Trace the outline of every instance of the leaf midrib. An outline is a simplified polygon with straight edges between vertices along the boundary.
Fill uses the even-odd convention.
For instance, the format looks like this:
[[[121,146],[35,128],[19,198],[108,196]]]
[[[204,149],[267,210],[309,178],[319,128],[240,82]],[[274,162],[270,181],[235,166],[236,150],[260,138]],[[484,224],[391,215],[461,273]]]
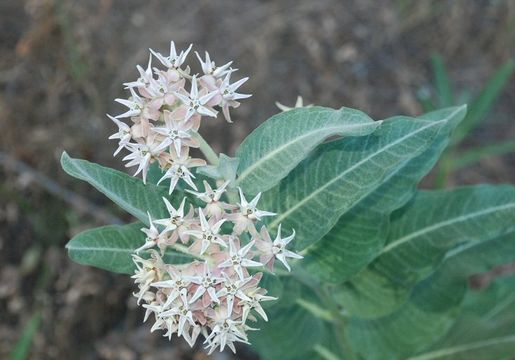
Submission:
[[[433,126],[440,125],[442,121],[446,121],[448,120],[438,121],[432,122],[427,125],[417,129],[415,131],[408,134],[391,143],[388,144],[372,154],[353,165],[344,171],[339,175],[316,190],[293,206],[289,208],[286,212],[279,214],[275,220],[269,224],[270,228],[274,228],[276,226],[285,218],[309,201],[319,193],[323,191],[333,183],[337,181],[352,171],[379,154],[380,154],[392,147],[417,134]],[[369,195],[367,194],[363,194],[363,197]]]
[[[392,242],[383,248],[382,252],[377,256],[380,256],[405,243],[417,237],[424,235],[428,233],[453,224],[468,220],[477,216],[478,217],[500,210],[508,209],[515,206],[515,202],[501,205],[488,208],[487,209],[463,215],[447,220],[436,223],[406,235]]]
[[[504,343],[515,342],[515,335],[511,336],[507,336],[494,338],[488,340],[475,342],[459,346],[451,347],[444,349],[438,350],[424,354],[409,358],[408,360],[427,360],[440,358],[445,356],[452,355],[462,352],[466,352],[472,350],[484,347],[493,346]]]
[[[109,247],[95,247],[69,246],[67,244],[66,248],[70,251],[94,251],[120,253],[134,253],[134,249],[121,248]]]
[[[380,124],[380,120],[376,122],[371,122],[360,124],[346,125],[342,125],[317,129],[311,132],[306,133],[303,135],[295,138],[291,141],[284,144],[279,147],[268,153],[253,164],[245,169],[238,178],[238,184],[257,168],[262,166],[260,165],[267,161],[271,158],[276,154],[283,151],[286,148],[292,146],[307,137],[312,136],[318,133],[331,131],[338,129],[350,129],[355,128],[372,126],[375,124]]]
[[[120,205],[137,218],[144,222],[148,222],[146,215],[143,211],[133,206],[122,197],[117,196],[116,194],[111,191],[103,191],[99,188],[103,188],[99,182],[87,172],[86,172],[80,167],[74,163],[78,160],[70,158],[67,154],[66,162],[74,169],[83,176],[82,180],[86,181],[92,185],[106,195],[112,198],[114,201],[124,205]]]

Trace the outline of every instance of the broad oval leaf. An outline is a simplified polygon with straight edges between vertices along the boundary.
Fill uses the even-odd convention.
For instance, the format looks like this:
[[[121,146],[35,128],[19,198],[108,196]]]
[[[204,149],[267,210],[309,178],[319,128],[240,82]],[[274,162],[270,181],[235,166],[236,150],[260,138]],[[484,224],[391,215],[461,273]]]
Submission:
[[[168,214],[164,203],[161,197],[168,197],[168,192],[166,188],[157,186],[150,183],[144,184],[140,179],[132,177],[122,172],[83,160],[72,158],[64,151],[61,158],[61,163],[62,167],[69,175],[87,182],[105,195],[126,211],[134,216],[139,220],[148,225],[148,219],[147,210],[153,218],[163,218]],[[174,203],[183,199],[176,196]]]
[[[434,121],[446,121],[445,125],[438,134],[434,142],[425,152],[401,165],[396,172],[392,172],[382,185],[364,199],[358,202],[344,213],[335,226],[318,242],[307,249],[305,257],[299,265],[308,270],[310,274],[324,281],[335,283],[340,283],[348,279],[359,271],[374,259],[384,245],[388,231],[390,214],[395,210],[403,206],[414,195],[416,185],[429,171],[434,165],[449,142],[450,135],[466,114],[466,106],[443,109],[425,114],[418,119]],[[388,119],[384,122],[393,121]]]
[[[299,304],[303,301],[314,304],[319,304],[316,295],[308,288],[293,278],[283,278],[284,291],[282,296],[277,303],[267,309],[269,321],[267,322],[260,318],[255,327],[261,330],[249,333],[250,341],[253,347],[259,354],[262,360],[293,360],[309,358],[317,359],[315,352],[316,346],[323,346],[330,349],[332,348],[331,324]]]
[[[437,341],[449,331],[458,316],[461,302],[465,293],[465,284],[462,282],[458,284],[453,283],[447,286],[431,281],[420,285],[409,300],[398,310],[386,316],[374,319],[351,318],[348,322],[348,336],[353,348],[360,357],[369,360],[380,360],[384,359],[401,360],[426,348]]]
[[[238,150],[236,156],[240,159],[238,184],[247,194],[256,194],[267,190],[274,186],[284,177],[318,145],[331,136],[358,136],[370,134],[379,126],[381,122],[375,122],[363,112],[354,109],[344,108],[337,110],[321,107],[310,107],[290,110],[273,116],[256,129],[243,141]]]
[[[131,256],[135,250],[145,243],[145,235],[140,229],[145,225],[139,222],[127,225],[110,225],[93,229],[87,230],[73,237],[66,246],[70,258],[77,263],[96,267],[118,273],[129,274],[133,274],[135,267]],[[169,264],[190,262],[194,259],[189,255],[168,249],[162,258]],[[144,256],[147,252],[142,252],[140,256]]]
[[[284,229],[295,229],[297,233],[295,244],[297,250],[303,249],[319,240],[332,228],[342,214],[373,192],[387,179],[401,168],[405,162],[417,156],[429,147],[441,128],[445,125],[445,121],[422,121],[409,118],[398,118],[384,123],[376,132],[365,137],[341,139],[322,145],[296,168],[278,185],[263,194],[260,206],[278,215],[268,221],[270,231],[282,223]]]
[[[408,360],[466,360],[474,358],[486,360],[509,359],[515,352],[515,335],[513,331],[515,327],[515,276],[504,278],[498,278],[486,289],[475,291],[469,291],[465,299],[462,313],[448,334],[438,343],[433,346],[427,351],[411,358]],[[508,252],[515,253],[513,246]]]
[[[376,319],[366,319],[354,317],[349,321],[348,334],[354,349],[366,359],[403,359],[420,353],[440,342],[448,337],[447,333],[454,327],[462,309],[464,297],[472,291],[467,290],[468,276],[475,273],[488,270],[495,266],[513,262],[515,258],[515,226],[508,234],[483,243],[473,245],[449,255],[434,274],[418,284],[414,289],[409,299],[399,309],[392,313]],[[500,321],[494,327],[502,325]],[[419,360],[425,359],[422,355]]]
[[[391,227],[387,243],[376,260],[344,286],[340,300],[344,307],[353,315],[372,318],[384,315],[393,311],[404,303],[417,283],[432,274],[449,251],[459,251],[476,244],[493,239],[508,232],[515,224],[515,186],[492,186],[483,185],[460,188],[448,191],[420,191],[407,206],[392,216]]]

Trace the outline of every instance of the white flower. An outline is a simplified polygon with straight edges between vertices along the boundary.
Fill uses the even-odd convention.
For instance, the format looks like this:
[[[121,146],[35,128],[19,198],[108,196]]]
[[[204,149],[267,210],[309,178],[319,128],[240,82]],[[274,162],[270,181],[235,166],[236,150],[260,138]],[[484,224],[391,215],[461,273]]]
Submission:
[[[141,114],[146,104],[145,100],[137,94],[133,88],[130,88],[129,90],[131,94],[131,99],[123,99],[119,98],[115,99],[115,101],[129,108],[129,110],[122,114],[116,116],[116,118],[124,118],[137,116]]]
[[[201,326],[197,325],[192,326],[192,325],[188,323],[186,324],[186,328],[184,331],[182,335],[185,340],[187,341],[191,348],[192,347],[193,347],[196,342],[197,339],[201,332]],[[190,332],[190,328],[191,330],[191,335]]]
[[[254,245],[255,241],[250,242],[241,249],[239,247],[239,241],[236,245],[233,239],[229,239],[229,258],[223,262],[218,265],[219,268],[232,267],[242,281],[244,279],[243,268],[250,267],[258,267],[264,265],[251,259],[247,257],[249,252]]]
[[[184,211],[186,199],[184,197],[177,211],[167,199],[163,197],[166,206],[170,216],[167,218],[155,220],[154,223],[165,227],[161,233],[163,237],[162,245],[174,245],[179,238],[184,243],[186,243],[190,236],[186,233],[194,222],[193,217],[193,209],[191,206],[189,212],[186,216]]]
[[[187,122],[178,121],[172,118],[171,112],[165,110],[163,114],[165,126],[159,127],[153,127],[151,130],[166,137],[164,141],[166,144],[166,146],[173,145],[176,152],[180,157],[181,154],[181,149],[183,146],[194,147],[198,147],[198,142],[193,139],[189,131],[191,130],[192,124]]]
[[[178,323],[178,337],[182,336],[187,322],[192,326],[196,326],[190,307],[190,303],[187,298],[187,291],[181,291],[179,298],[176,302],[172,308],[159,314],[159,317],[175,316],[179,318]]]
[[[139,285],[139,292],[135,295],[137,298],[137,303],[139,304],[141,300],[148,296],[148,291],[152,283],[159,279],[161,275],[161,268],[163,267],[163,263],[161,258],[155,251],[151,251],[151,257],[148,259],[144,259],[134,254],[132,256],[133,261],[136,266],[135,274],[131,278],[135,279],[135,283]]]
[[[277,235],[274,241],[272,242],[269,234],[266,228],[264,226],[261,230],[261,238],[258,237],[256,241],[257,248],[262,252],[261,260],[264,264],[268,264],[272,261],[274,257],[280,261],[286,267],[288,271],[292,270],[287,262],[287,258],[302,259],[303,257],[291,251],[286,249],[286,246],[294,239],[295,235],[295,231],[293,230],[292,234],[285,238],[281,238],[281,224],[280,224],[277,231]]]
[[[131,130],[129,126],[123,122],[107,114],[107,115],[118,127],[118,131],[110,136],[109,137],[110,140],[115,139],[119,139],[119,146],[112,155],[115,156],[124,148],[129,144],[132,137]]]
[[[244,291],[244,287],[252,280],[252,277],[248,277],[243,279],[238,280],[234,280],[229,277],[226,273],[223,273],[225,280],[222,288],[216,294],[218,298],[224,297],[227,304],[227,312],[230,316],[232,314],[234,306],[234,300],[237,298],[241,300],[248,301],[252,300],[246,295]]]
[[[179,69],[185,61],[187,56],[189,53],[193,45],[191,44],[185,51],[181,51],[178,55],[176,50],[174,41],[171,41],[170,46],[170,55],[166,57],[159,53],[151,49],[149,49],[152,54],[165,66],[172,69]]]
[[[166,172],[162,178],[158,181],[158,185],[163,181],[167,179],[171,179],[170,180],[169,194],[172,194],[179,180],[179,179],[183,179],[190,187],[197,189],[192,179],[196,177],[189,171],[187,167],[181,164],[173,164]]]
[[[144,69],[139,65],[136,66],[137,69],[140,75],[140,76],[136,81],[125,83],[126,89],[130,89],[136,87],[136,88],[140,87],[144,87],[148,86],[153,79],[152,67],[151,64],[152,60],[152,56],[150,54],[149,59],[146,70]]]
[[[160,237],[160,233],[154,225],[149,212],[147,212],[148,217],[149,221],[149,228],[143,228],[140,230],[146,234],[145,244],[135,250],[135,254],[140,252],[151,248],[157,245],[159,241]]]
[[[256,231],[254,223],[257,221],[261,221],[261,218],[265,216],[273,216],[277,214],[270,212],[257,209],[257,204],[261,196],[261,193],[257,194],[253,200],[249,202],[246,199],[240,187],[239,189],[240,203],[238,204],[239,210],[238,212],[226,215],[226,218],[234,223],[235,225],[233,230],[235,234],[240,234],[244,231],[249,231],[252,233],[256,233]]]
[[[221,196],[225,193],[227,187],[230,182],[231,181],[227,181],[218,188],[214,190],[211,187],[208,182],[204,180],[203,182],[205,191],[204,192],[200,192],[189,190],[185,190],[188,192],[196,196],[197,198],[206,203],[205,210],[208,216],[217,219],[221,219],[226,209],[233,208],[230,205],[220,201]]]
[[[138,166],[137,170],[134,174],[134,176],[138,175],[141,171],[143,179],[143,182],[146,183],[146,176],[151,162],[153,157],[157,158],[162,152],[165,147],[166,149],[166,144],[161,144],[154,142],[152,138],[147,138],[147,144],[135,144],[131,143],[127,145],[127,149],[132,152],[126,156],[121,160],[126,161],[130,161],[124,166],[127,167]]]
[[[237,100],[243,99],[253,96],[250,94],[244,94],[236,93],[236,90],[244,83],[249,79],[248,77],[241,79],[234,83],[230,85],[230,77],[232,72],[230,70],[226,75],[220,87],[220,92],[222,99],[219,105],[222,109],[223,114],[225,118],[228,122],[232,122],[230,116],[229,107],[237,108],[240,104]]]
[[[255,310],[265,321],[269,321],[266,313],[262,307],[260,303],[263,301],[270,301],[277,300],[277,298],[271,296],[267,296],[261,293],[262,289],[252,289],[252,291],[247,293],[247,294],[251,301],[242,301],[243,309],[242,322],[244,323],[246,322],[251,310]]]
[[[196,291],[190,300],[190,304],[196,301],[203,295],[207,292],[212,301],[216,303],[220,302],[216,294],[216,285],[220,284],[223,280],[223,278],[214,276],[209,269],[208,263],[205,262],[202,276],[185,276],[184,278],[193,283],[199,285]]]
[[[205,165],[206,162],[204,160],[191,158],[189,155],[189,149],[187,148],[183,151],[179,157],[176,152],[172,150],[171,157],[171,164],[170,168],[166,171],[162,178],[158,182],[158,184],[167,179],[170,179],[169,195],[173,192],[179,180],[181,179],[187,183],[193,189],[197,190],[196,186],[192,179],[196,177],[189,170],[189,168],[201,166]]]
[[[215,78],[219,78],[223,76],[228,72],[230,72],[229,68],[233,61],[231,61],[219,67],[216,67],[215,62],[211,60],[208,52],[206,50],[205,55],[206,58],[204,62],[198,53],[199,52],[195,52],[195,53],[201,65],[202,70],[205,75],[211,75],[215,77]]]
[[[242,342],[248,344],[248,341],[245,333],[241,330],[242,322],[231,319],[230,314],[225,313],[225,311],[218,309],[213,316],[215,323],[210,335],[206,337],[204,344],[207,344],[206,349],[209,349],[209,356],[218,346],[222,352],[227,345],[235,354],[236,351],[234,346],[234,342]]]
[[[298,96],[295,104],[294,107],[289,107],[282,104],[278,102],[275,103],[278,108],[282,111],[284,112],[297,108],[308,107],[312,107],[313,105],[311,104],[307,105],[303,105],[303,98],[300,96]]]
[[[125,148],[130,152],[123,159],[127,167],[138,166],[135,175],[142,173],[144,183],[151,163],[157,164],[164,174],[157,184],[169,179],[169,194],[173,192],[180,179],[194,190],[187,190],[205,205],[196,211],[190,198],[184,197],[176,209],[167,198],[163,198],[169,216],[154,221],[148,213],[148,227],[140,229],[145,233],[144,243],[135,251],[133,258],[136,268],[133,278],[139,290],[134,295],[145,310],[144,320],[154,319],[151,331],[161,330],[170,340],[173,334],[181,336],[193,347],[199,335],[204,335],[209,353],[227,347],[235,351],[235,342],[248,343],[246,332],[253,330],[245,323],[256,320],[257,316],[268,319],[261,302],[275,299],[259,286],[263,273],[249,273],[250,268],[272,263],[276,258],[285,263],[286,258],[298,256],[286,250],[290,237],[272,242],[268,234],[258,236],[255,226],[264,217],[276,214],[256,208],[261,194],[248,202],[239,188],[240,204],[232,203],[230,194],[224,197],[229,180],[216,189],[204,180],[204,191],[200,192],[195,184],[193,168],[206,165],[206,161],[189,156],[190,147],[199,147],[199,142],[194,135],[198,132],[203,116],[216,117],[219,106],[227,120],[231,122],[229,109],[239,106],[239,101],[251,95],[237,92],[249,78],[243,78],[231,84],[232,62],[217,67],[206,51],[205,60],[197,54],[204,74],[190,76],[190,68],[184,64],[191,47],[179,52],[171,41],[170,54],[166,56],[152,50],[146,68],[138,65],[139,79],[124,84],[130,92],[129,99],[115,99],[129,109],[118,116],[109,116],[119,129],[108,138],[119,140],[115,155]],[[190,263],[165,263],[156,248],[164,254],[169,246],[192,256]],[[167,69],[152,67],[153,56]],[[147,260],[135,254],[144,251],[151,256]],[[130,118],[132,124],[124,123],[123,118]],[[229,226],[223,226],[228,219],[234,223]],[[189,92],[184,88],[189,81]],[[177,244],[179,238],[184,245]],[[241,246],[242,238],[246,245]]]
[[[170,216],[169,218],[161,219],[153,221],[157,224],[165,226],[164,230],[162,231],[163,235],[174,230],[175,230],[184,223],[184,210],[186,198],[183,199],[178,209],[176,210],[167,199],[163,197],[163,201],[164,201]]]
[[[151,283],[151,286],[158,288],[162,288],[169,289],[169,293],[166,302],[163,304],[162,309],[166,309],[170,307],[175,300],[183,293],[185,294],[187,293],[187,289],[190,284],[190,282],[183,278],[183,277],[179,272],[175,271],[169,271],[170,279]]]
[[[252,220],[258,220],[260,221],[262,217],[267,216],[274,216],[277,214],[274,213],[257,209],[257,204],[261,196],[261,193],[258,193],[249,203],[245,198],[241,188],[238,188],[240,197],[240,202],[239,204],[242,214]]]
[[[195,114],[203,115],[213,117],[217,117],[217,112],[209,107],[205,106],[209,101],[211,99],[217,94],[216,90],[208,93],[204,95],[200,94],[198,90],[198,86],[196,76],[194,75],[191,80],[191,88],[189,96],[184,95],[178,92],[175,93],[175,96],[179,98],[187,108],[186,116],[184,120],[187,121]]]
[[[219,234],[222,224],[227,220],[223,219],[216,222],[211,221],[211,224],[206,218],[200,207],[198,210],[200,221],[201,226],[201,230],[191,230],[187,231],[187,233],[201,240],[201,244],[200,255],[203,255],[208,249],[211,245],[216,244],[220,245],[223,247],[227,247],[227,245]]]

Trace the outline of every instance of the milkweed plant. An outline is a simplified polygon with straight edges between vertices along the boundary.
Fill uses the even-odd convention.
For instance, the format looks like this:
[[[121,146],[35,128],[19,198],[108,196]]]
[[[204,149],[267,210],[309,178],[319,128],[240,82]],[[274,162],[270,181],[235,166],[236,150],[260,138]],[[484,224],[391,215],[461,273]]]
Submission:
[[[486,289],[473,289],[468,286],[469,276],[515,260],[515,187],[508,185],[476,185],[436,191],[416,189],[419,181],[431,170],[446,147],[454,130],[466,114],[466,106],[446,108],[415,117],[397,116],[376,122],[358,109],[303,106],[301,99],[293,109],[279,104],[282,112],[270,118],[244,139],[233,157],[216,153],[198,132],[203,122],[218,122],[219,112],[226,119],[216,126],[232,123],[230,111],[251,95],[241,90],[248,78],[241,78],[231,62],[217,66],[206,51],[204,57],[197,53],[201,72],[195,73],[185,64],[193,46],[179,52],[172,41],[169,56],[152,50],[146,68],[138,66],[139,78],[124,84],[129,97],[115,100],[126,108],[120,115],[109,116],[117,130],[108,138],[117,141],[115,156],[123,152],[125,166],[135,169],[135,177],[83,160],[74,159],[63,153],[61,163],[67,173],[89,183],[137,219],[135,223],[100,227],[77,234],[67,245],[70,257],[76,262],[130,275],[134,282],[134,295],[150,328],[167,338],[180,337],[191,346],[203,346],[209,353],[248,344],[264,359],[491,359],[508,358],[515,354],[515,278],[507,276],[495,279]]]

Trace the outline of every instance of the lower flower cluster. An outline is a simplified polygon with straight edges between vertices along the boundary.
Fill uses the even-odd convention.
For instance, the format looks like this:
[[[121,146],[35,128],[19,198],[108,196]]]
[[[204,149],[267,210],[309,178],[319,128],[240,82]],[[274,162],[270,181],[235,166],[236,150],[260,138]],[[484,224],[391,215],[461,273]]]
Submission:
[[[151,331],[162,330],[169,339],[174,333],[183,338],[193,347],[200,334],[205,338],[204,343],[209,352],[228,347],[235,353],[235,342],[248,343],[247,331],[257,330],[247,325],[247,321],[257,321],[256,315],[268,320],[261,303],[276,299],[267,295],[267,290],[259,286],[263,273],[257,271],[266,267],[271,272],[276,258],[290,271],[287,258],[303,258],[285,247],[293,240],[295,233],[283,239],[279,225],[276,238],[272,240],[264,224],[258,233],[256,227],[265,216],[272,216],[276,214],[257,209],[260,193],[249,203],[240,189],[240,203],[230,204],[221,200],[226,190],[228,182],[214,190],[204,181],[205,192],[189,192],[205,205],[196,209],[190,205],[186,213],[186,197],[176,210],[167,199],[163,198],[170,217],[154,220],[149,216],[149,228],[141,229],[146,235],[145,242],[132,257],[137,269],[133,277],[140,290],[135,295],[146,310],[144,322],[152,316],[156,320]],[[169,248],[181,251],[183,257],[194,256],[191,262],[179,264],[178,252],[166,253]],[[150,253],[150,257],[139,256],[142,251]]]

